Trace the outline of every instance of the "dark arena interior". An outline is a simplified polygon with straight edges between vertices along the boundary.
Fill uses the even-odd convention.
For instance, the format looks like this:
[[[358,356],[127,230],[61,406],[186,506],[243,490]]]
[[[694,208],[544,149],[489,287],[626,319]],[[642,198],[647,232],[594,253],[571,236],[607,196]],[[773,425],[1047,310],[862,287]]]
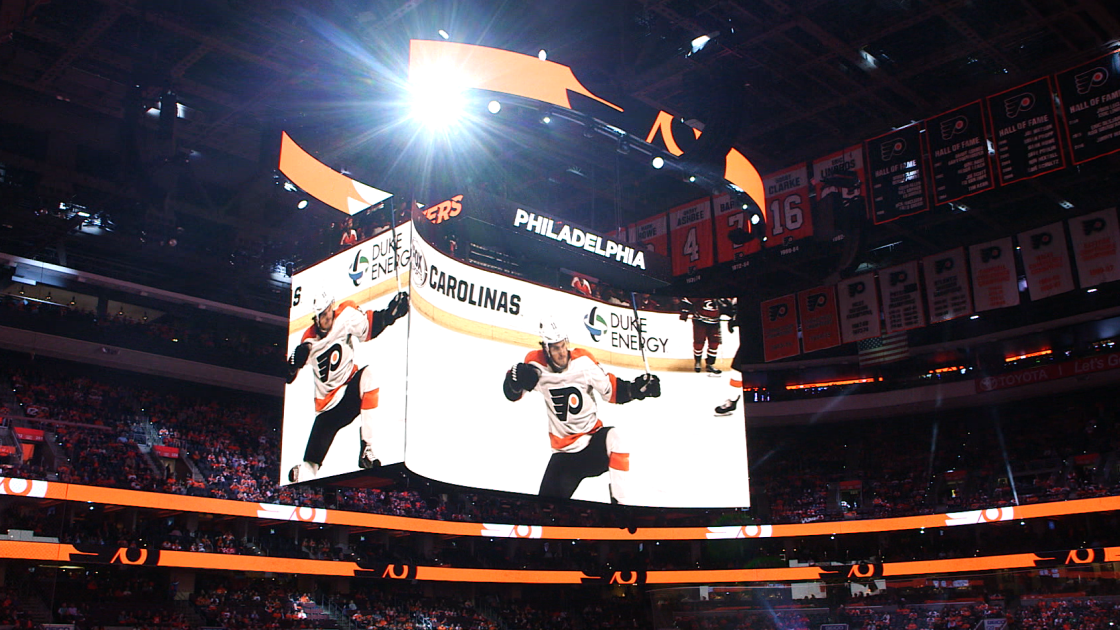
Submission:
[[[1120,291],[1120,4],[1112,0],[668,0],[477,2],[446,0],[0,0],[0,630],[128,628],[471,630],[885,630],[1111,628],[1120,620]],[[579,460],[573,487],[550,483]],[[331,260],[340,271],[333,289],[321,288]],[[579,370],[591,381],[560,389]]]

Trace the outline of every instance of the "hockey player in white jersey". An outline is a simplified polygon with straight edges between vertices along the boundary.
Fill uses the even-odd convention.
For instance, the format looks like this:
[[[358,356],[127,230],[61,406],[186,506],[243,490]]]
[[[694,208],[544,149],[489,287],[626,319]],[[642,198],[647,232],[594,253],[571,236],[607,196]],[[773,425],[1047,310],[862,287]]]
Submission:
[[[509,401],[519,401],[524,392],[534,390],[542,393],[549,422],[549,435],[553,452],[541,482],[539,494],[546,497],[571,498],[582,480],[609,472],[612,501],[625,504],[628,500],[626,482],[629,470],[629,451],[619,428],[604,426],[598,415],[596,393],[608,402],[620,404],[635,400],[660,396],[660,382],[656,375],[642,374],[631,383],[605,371],[587,350],[569,348],[568,337],[552,320],[541,323],[541,349],[528,353],[524,360],[507,371],[503,385],[504,394]]]
[[[373,468],[380,463],[375,453],[373,441],[373,412],[378,405],[379,389],[373,381],[373,371],[354,364],[355,343],[369,341],[377,336],[408,311],[407,293],[395,294],[385,310],[364,312],[353,301],[344,301],[336,305],[333,295],[325,290],[312,299],[313,323],[306,331],[288,361],[288,383],[292,384],[310,357],[313,373],[316,417],[308,439],[302,463],[289,470],[289,481],[294,483],[315,478],[337,433],[357,417],[361,416],[359,467],[365,469]]]

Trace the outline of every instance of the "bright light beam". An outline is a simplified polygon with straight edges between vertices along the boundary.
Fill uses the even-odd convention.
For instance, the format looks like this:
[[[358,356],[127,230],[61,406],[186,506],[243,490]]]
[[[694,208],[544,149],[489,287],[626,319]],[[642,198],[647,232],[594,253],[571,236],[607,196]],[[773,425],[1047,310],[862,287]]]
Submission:
[[[409,93],[409,116],[428,129],[444,130],[458,122],[464,112],[467,100],[465,94],[467,83],[461,79],[461,74],[454,68],[443,65],[431,65],[419,71],[414,70],[409,77],[408,89]]]

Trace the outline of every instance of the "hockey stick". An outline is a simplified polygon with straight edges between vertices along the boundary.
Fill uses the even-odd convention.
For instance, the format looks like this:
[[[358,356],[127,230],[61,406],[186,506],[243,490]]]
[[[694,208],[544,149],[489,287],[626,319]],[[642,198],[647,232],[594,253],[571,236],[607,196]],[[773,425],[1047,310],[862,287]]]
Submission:
[[[634,323],[638,333],[639,347],[643,361],[646,375],[650,376],[650,370],[648,361],[645,350],[645,344],[640,319],[638,313],[636,302],[636,293],[631,291],[631,303],[634,316]]]
[[[394,272],[398,295],[401,291],[401,284],[399,276],[399,257],[398,238],[395,226],[395,198],[388,203],[390,223],[393,243],[392,248],[394,256]]]

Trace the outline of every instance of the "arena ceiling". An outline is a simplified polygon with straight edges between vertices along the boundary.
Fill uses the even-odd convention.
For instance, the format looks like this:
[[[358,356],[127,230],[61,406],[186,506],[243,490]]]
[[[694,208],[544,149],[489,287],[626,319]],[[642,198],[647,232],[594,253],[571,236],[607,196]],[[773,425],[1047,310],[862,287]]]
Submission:
[[[662,109],[702,121],[727,107],[730,93],[743,119],[733,144],[764,173],[825,155],[890,130],[1091,59],[1113,49],[1120,38],[1120,5],[1110,0],[676,0],[470,3],[438,0],[341,0],[318,3],[281,3],[250,0],[4,0],[0,5],[0,91],[8,102],[43,103],[41,113],[127,130],[130,117],[154,107],[168,90],[186,109],[171,154],[147,144],[133,161],[116,131],[77,159],[113,167],[84,169],[78,190],[38,186],[39,197],[87,195],[81,202],[118,206],[141,197],[133,220],[152,226],[169,204],[153,203],[128,171],[138,167],[163,197],[190,197],[202,223],[232,228],[240,241],[265,236],[278,242],[277,257],[296,244],[279,233],[299,223],[287,213],[279,221],[270,216],[271,139],[282,129],[293,131],[323,160],[387,190],[407,190],[416,166],[401,160],[413,151],[394,120],[409,38],[435,38],[442,27],[454,40],[534,54],[541,49],[588,81]],[[940,207],[920,217],[867,229],[857,257],[867,264],[885,264],[902,251],[909,259],[972,239],[993,238],[1116,203],[1110,180],[1117,167],[1116,155],[974,198],[970,213]],[[610,151],[588,151],[577,138],[547,139],[547,151],[524,143],[491,147],[498,162],[527,182],[509,197],[536,195],[531,201],[577,198],[573,218],[600,228],[659,212],[697,192],[662,184],[644,164],[624,163]],[[20,148],[34,141],[35,113],[0,111],[0,163],[48,171],[55,156]],[[772,264],[761,290],[819,281],[837,269],[835,259],[818,263]],[[26,225],[20,241],[48,247],[63,235]],[[702,50],[689,55],[691,41],[704,34],[713,38]]]

